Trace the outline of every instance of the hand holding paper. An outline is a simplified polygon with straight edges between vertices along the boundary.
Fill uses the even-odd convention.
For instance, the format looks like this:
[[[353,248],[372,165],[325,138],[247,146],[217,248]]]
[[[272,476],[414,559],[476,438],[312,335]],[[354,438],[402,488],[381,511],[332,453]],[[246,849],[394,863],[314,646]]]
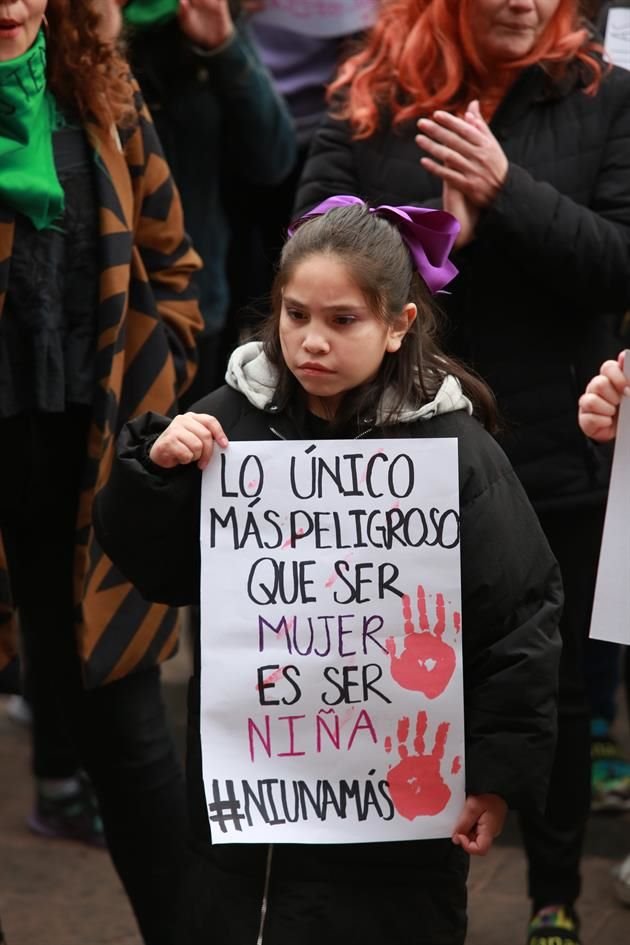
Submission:
[[[177,416],[156,440],[150,450],[149,457],[154,464],[163,468],[173,468],[178,465],[196,461],[200,470],[205,469],[211,458],[215,439],[221,447],[227,446],[228,440],[218,420],[210,415],[191,412]]]
[[[619,354],[617,360],[609,360],[603,363],[599,374],[590,381],[585,392],[580,398],[578,420],[582,431],[588,436],[600,442],[606,442],[616,438],[619,407],[624,395],[630,394],[630,387],[624,372],[625,351]]]

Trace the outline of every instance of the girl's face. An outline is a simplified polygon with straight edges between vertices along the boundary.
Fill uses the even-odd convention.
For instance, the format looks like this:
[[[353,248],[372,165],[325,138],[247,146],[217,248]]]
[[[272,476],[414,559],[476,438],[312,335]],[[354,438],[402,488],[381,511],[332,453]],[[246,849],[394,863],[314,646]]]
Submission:
[[[366,298],[344,263],[334,255],[317,254],[307,257],[296,265],[292,276],[284,287],[278,333],[286,365],[306,392],[308,409],[316,415],[328,419],[333,418],[345,393],[370,380],[377,374],[385,353],[399,351],[404,335],[416,316],[416,307],[410,302],[392,325],[386,324],[370,307]]]
[[[35,41],[43,19],[48,0],[0,0],[0,62],[8,61],[17,58],[27,51]]]
[[[470,23],[477,47],[483,60],[487,62],[504,63],[527,56],[535,46],[539,38],[559,6],[561,0],[470,0]]]

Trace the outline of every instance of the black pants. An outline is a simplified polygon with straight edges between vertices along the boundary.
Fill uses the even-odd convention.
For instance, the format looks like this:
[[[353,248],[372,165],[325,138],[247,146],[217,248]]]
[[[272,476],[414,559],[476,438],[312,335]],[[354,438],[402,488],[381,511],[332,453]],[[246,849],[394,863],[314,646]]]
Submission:
[[[110,854],[130,899],[146,945],[173,945],[173,908],[187,857],[187,832],[183,778],[166,722],[158,668],[140,672],[98,689],[84,690],[75,638],[75,618],[72,587],[75,520],[89,414],[87,410],[77,408],[62,415],[33,415],[0,421],[3,460],[0,466],[0,523],[7,553],[11,586],[19,610],[26,688],[33,709],[33,750],[35,775],[62,778],[75,772],[77,760],[89,774],[98,796]]]
[[[559,720],[558,741],[545,815],[526,814],[521,817],[521,827],[529,865],[529,893],[536,909],[552,903],[573,903],[580,893],[580,861],[590,805],[590,707],[586,688],[585,657],[605,507],[539,514],[543,529],[559,563],[564,585],[565,605],[560,627],[563,643],[559,675]]]

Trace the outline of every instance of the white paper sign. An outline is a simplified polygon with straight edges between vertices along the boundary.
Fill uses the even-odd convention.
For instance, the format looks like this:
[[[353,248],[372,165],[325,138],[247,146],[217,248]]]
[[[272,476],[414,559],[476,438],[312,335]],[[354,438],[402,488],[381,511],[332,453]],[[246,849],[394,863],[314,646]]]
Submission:
[[[604,43],[608,56],[614,64],[630,70],[630,7],[618,7],[609,9],[606,23]]]
[[[276,26],[295,33],[324,38],[346,36],[371,27],[377,18],[380,0],[265,0],[265,5],[263,10],[255,14],[256,21]]]
[[[344,843],[450,836],[464,801],[464,740],[461,653],[461,610],[457,443],[456,439],[233,443],[215,455],[203,476],[201,508],[201,730],[203,777],[213,843],[269,842]]]
[[[630,399],[624,396],[620,405],[615,446],[592,614],[590,632],[591,638],[617,643],[630,644],[630,447]],[[624,363],[624,372],[630,379],[630,352],[626,351]]]

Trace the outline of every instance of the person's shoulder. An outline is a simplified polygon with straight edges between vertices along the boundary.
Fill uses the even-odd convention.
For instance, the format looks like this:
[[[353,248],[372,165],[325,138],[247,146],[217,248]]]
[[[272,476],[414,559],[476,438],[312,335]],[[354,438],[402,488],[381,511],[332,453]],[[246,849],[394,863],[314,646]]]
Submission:
[[[614,94],[618,96],[626,97],[630,96],[630,70],[614,65],[612,65],[605,69],[602,77],[600,89],[604,93]]]
[[[460,482],[460,491],[463,502],[473,501],[477,497],[499,483],[509,487],[522,488],[510,462],[500,445],[475,417],[470,415],[464,410],[458,410],[448,413],[440,414],[430,419],[417,421],[413,425],[413,436],[422,437],[451,437],[457,439]]]

